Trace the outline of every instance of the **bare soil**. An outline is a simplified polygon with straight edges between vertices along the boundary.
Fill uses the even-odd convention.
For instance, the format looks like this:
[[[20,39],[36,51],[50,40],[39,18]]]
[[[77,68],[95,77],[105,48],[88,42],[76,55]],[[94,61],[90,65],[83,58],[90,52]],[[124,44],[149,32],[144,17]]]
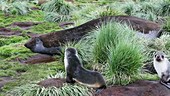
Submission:
[[[56,61],[56,59],[52,56],[41,54],[37,54],[35,55],[30,57],[24,60],[18,59],[21,63],[28,64],[35,64],[46,63]]]

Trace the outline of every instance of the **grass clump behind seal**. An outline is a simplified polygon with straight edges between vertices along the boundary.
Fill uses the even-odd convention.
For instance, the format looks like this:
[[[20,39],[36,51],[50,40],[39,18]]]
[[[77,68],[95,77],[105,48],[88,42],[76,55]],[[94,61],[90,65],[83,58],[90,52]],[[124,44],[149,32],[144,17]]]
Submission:
[[[114,48],[111,47],[109,50],[110,53],[109,56],[108,62],[109,66],[109,70],[110,76],[114,76],[112,77],[113,83],[118,84],[124,85],[125,84],[129,84],[127,83],[131,82],[132,76],[136,75],[137,73],[138,75],[138,72],[142,65],[143,60],[143,56],[142,54],[139,46],[133,43],[125,42],[127,41],[123,41],[119,43],[118,43],[116,47]]]
[[[122,25],[119,23],[114,22],[110,22],[110,23],[101,26],[97,31],[96,39],[95,39],[93,51],[94,59],[96,61],[99,63],[104,64],[109,67],[105,67],[104,72],[105,74],[106,72],[106,77],[111,80],[112,83],[117,84],[128,84],[131,80],[132,76],[134,76],[134,74],[137,74],[139,69],[142,65],[143,60],[144,56],[143,57],[142,49],[143,47],[138,43],[139,39],[136,38],[135,32],[126,25]]]

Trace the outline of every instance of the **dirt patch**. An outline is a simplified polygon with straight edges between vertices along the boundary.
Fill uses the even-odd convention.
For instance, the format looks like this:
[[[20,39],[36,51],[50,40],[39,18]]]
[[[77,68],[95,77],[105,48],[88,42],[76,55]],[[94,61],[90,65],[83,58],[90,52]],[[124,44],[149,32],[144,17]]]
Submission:
[[[170,89],[169,89],[162,85],[157,81],[149,81],[145,80],[141,80],[139,81],[138,81],[132,84],[130,84],[126,86],[115,86],[109,87],[106,89],[101,91],[100,93],[94,95],[97,96],[170,96]]]
[[[45,88],[54,86],[58,88],[63,86],[64,83],[66,83],[66,79],[62,78],[51,78],[49,79],[48,79],[41,81],[38,83],[37,84],[41,86],[45,87]]]
[[[0,77],[0,91],[1,89],[6,83],[14,81],[12,78],[13,77]]]
[[[20,63],[29,64],[33,64],[46,63],[55,61],[56,59],[52,56],[42,54],[39,54],[32,56],[24,60],[18,59],[18,61],[22,62]]]
[[[40,22],[15,22],[9,26],[14,27],[16,27],[17,26],[24,30],[30,29],[31,27],[42,23]]]
[[[31,7],[31,10],[42,10],[38,7]]]
[[[0,28],[0,35],[5,36],[17,35],[18,36],[22,35],[21,31],[13,31],[9,28]]]

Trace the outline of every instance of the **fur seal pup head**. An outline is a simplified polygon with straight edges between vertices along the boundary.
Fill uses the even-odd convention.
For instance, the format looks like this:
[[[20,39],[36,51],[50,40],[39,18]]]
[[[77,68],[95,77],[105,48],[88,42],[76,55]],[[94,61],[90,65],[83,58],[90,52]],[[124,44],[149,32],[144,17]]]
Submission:
[[[165,55],[165,53],[161,51],[158,51],[158,53],[157,51],[154,57],[154,58],[156,62],[160,62],[164,61]]]
[[[79,59],[77,51],[75,48],[67,48],[65,51],[64,62],[66,74],[66,82],[68,83],[72,83],[76,82],[83,85],[94,88],[101,89],[106,88],[106,84],[104,79],[102,75],[98,72],[85,69]]]
[[[78,54],[76,49],[74,48],[66,48],[65,51],[65,56],[76,55],[77,57],[77,53]]]

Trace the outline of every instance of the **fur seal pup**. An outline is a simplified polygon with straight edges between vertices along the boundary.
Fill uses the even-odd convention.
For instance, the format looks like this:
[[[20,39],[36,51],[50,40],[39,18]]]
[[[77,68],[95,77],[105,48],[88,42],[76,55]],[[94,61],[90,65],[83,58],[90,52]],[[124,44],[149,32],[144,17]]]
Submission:
[[[160,51],[156,52],[156,53],[154,57],[154,67],[158,75],[161,79],[160,78],[160,83],[164,85],[168,88],[170,88],[170,63],[164,52]]]
[[[42,54],[53,55],[61,55],[62,51],[61,53],[61,48],[57,47],[52,47],[48,48],[44,47],[43,43],[40,39],[39,37],[35,37],[36,43],[34,47],[34,51]]]
[[[77,82],[83,85],[87,85],[86,86],[98,89],[104,89],[106,88],[106,84],[104,79],[100,73],[95,71],[92,71],[85,69],[79,59],[77,51],[75,48],[67,48],[66,50],[65,48],[65,53],[64,60],[66,75],[66,82],[69,83],[73,83]]]

